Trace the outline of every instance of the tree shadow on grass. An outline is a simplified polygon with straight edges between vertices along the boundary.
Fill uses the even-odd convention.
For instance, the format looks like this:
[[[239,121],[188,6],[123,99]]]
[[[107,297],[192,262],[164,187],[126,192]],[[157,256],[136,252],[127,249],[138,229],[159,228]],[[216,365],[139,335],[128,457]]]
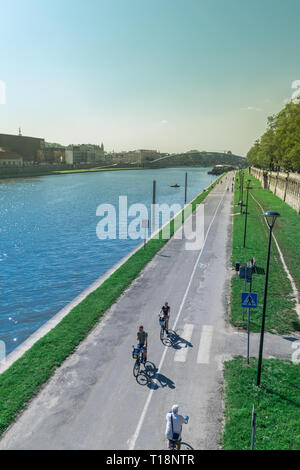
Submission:
[[[294,321],[292,321],[292,326],[295,331],[300,331],[300,321],[298,320]]]
[[[265,392],[271,395],[276,395],[279,399],[299,408],[300,408],[300,402],[298,402],[294,400],[287,397],[281,393],[277,391],[267,387],[268,386],[264,386],[262,387]],[[300,390],[300,387],[299,387],[295,385],[295,388]]]
[[[265,269],[261,267],[255,265],[254,272],[253,270],[254,274],[262,275],[265,275]]]

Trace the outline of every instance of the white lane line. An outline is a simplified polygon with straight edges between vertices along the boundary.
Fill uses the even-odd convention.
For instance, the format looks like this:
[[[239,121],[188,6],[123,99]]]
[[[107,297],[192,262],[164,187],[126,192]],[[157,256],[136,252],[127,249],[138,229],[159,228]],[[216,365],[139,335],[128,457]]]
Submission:
[[[187,344],[181,343],[181,349],[177,350],[174,357],[174,361],[177,362],[185,362],[186,360],[188,351],[190,348]],[[188,342],[191,340],[194,327],[194,325],[190,324],[185,324],[181,338]]]
[[[203,245],[200,251],[196,261],[188,284],[182,301],[174,324],[172,329],[175,330],[185,302],[191,285],[199,262],[205,246],[212,226],[218,212],[219,208],[225,197],[226,193],[225,190],[223,195],[216,209],[207,231]],[[132,437],[128,440],[129,450],[134,450],[136,443],[143,425],[146,414],[151,401],[152,396],[154,392],[154,389],[151,389],[149,393],[142,412],[136,429]],[[168,349],[169,348],[165,347],[160,363],[158,367],[157,374],[159,373],[162,367]]]
[[[202,332],[200,342],[197,359],[197,363],[200,364],[209,364],[210,354],[210,350],[212,341],[213,331],[213,326],[209,325],[204,325],[202,329]]]

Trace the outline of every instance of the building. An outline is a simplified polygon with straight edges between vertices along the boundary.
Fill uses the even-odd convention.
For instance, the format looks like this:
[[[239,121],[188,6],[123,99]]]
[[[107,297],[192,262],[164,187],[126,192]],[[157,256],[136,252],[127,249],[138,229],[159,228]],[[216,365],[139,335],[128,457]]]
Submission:
[[[114,152],[108,156],[111,159],[112,163],[122,165],[122,164],[139,165],[141,164],[141,155],[138,154],[134,151],[130,151],[128,152],[125,151],[121,152]]]
[[[23,158],[20,154],[6,152],[1,149],[0,150],[0,167],[22,167],[23,165]]]
[[[44,161],[44,154],[45,142],[43,138],[37,138],[22,136],[20,132],[19,135],[0,134],[0,145],[6,152],[20,155],[23,159],[23,162],[38,163]]]
[[[44,158],[45,162],[52,164],[57,164],[66,162],[65,161],[65,152],[66,152],[65,148],[61,146],[57,147],[51,146],[47,147],[47,145],[44,150]]]
[[[113,163],[120,164],[141,165],[146,162],[151,162],[158,159],[164,155],[154,150],[137,149],[139,150],[130,151],[126,152],[112,153],[111,156]]]
[[[70,162],[73,153],[73,164],[95,164],[104,162],[105,158],[104,145],[98,146],[100,145],[86,144],[79,145],[72,145],[68,146],[66,150],[73,152],[67,155]]]
[[[65,149],[65,162],[66,164],[70,164],[73,165],[74,163],[74,159],[73,150],[69,149]]]

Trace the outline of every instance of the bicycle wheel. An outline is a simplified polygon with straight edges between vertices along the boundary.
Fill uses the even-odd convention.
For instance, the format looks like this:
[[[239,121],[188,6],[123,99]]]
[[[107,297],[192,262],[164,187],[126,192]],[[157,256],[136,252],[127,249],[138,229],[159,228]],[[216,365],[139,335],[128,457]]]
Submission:
[[[190,445],[184,442],[182,442],[181,445],[181,450],[195,450]]]
[[[142,386],[145,386],[149,384],[149,378],[145,372],[143,371],[139,373],[136,378],[137,383]]]
[[[164,338],[165,328],[161,327],[160,334],[160,339],[162,342]]]
[[[152,363],[148,361],[147,361],[144,366],[145,368],[145,373],[150,377],[154,377],[157,371],[157,370],[156,366]]]
[[[138,358],[135,363],[133,369],[133,373],[134,377],[137,377],[139,375],[140,371],[140,362],[139,358]]]

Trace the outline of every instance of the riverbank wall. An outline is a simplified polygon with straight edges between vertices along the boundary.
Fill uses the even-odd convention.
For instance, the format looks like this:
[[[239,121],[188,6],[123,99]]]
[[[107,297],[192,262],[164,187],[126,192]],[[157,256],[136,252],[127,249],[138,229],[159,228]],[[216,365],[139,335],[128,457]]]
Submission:
[[[249,167],[249,172],[261,182],[263,188],[271,191],[291,207],[296,210],[299,215],[300,213],[300,174],[293,173],[275,172],[267,171],[253,167]]]

